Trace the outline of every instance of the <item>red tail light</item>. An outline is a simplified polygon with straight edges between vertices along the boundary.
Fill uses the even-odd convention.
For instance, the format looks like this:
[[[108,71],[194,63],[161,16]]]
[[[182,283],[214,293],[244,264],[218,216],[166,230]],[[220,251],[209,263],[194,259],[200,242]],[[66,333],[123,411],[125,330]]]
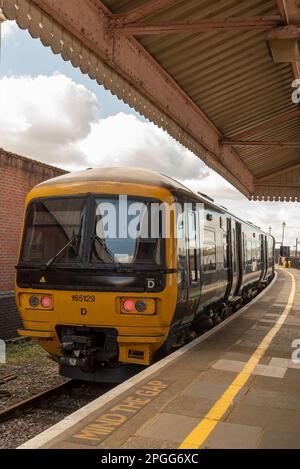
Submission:
[[[43,296],[41,300],[41,304],[43,308],[47,308],[48,309],[52,307],[52,301],[51,297],[47,296]]]
[[[135,302],[132,300],[128,300],[130,299],[123,301],[123,307],[126,312],[131,312],[135,310]]]

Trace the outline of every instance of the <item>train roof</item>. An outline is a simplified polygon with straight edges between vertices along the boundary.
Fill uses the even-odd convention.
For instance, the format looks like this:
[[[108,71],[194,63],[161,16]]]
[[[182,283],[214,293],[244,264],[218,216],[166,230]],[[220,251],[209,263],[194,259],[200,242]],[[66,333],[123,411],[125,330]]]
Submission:
[[[170,191],[177,191],[192,196],[200,201],[208,204],[222,213],[226,213],[238,220],[262,232],[263,232],[259,227],[248,221],[245,221],[233,214],[224,207],[216,203],[209,197],[199,192],[194,192],[183,184],[171,177],[151,170],[137,167],[129,167],[118,166],[114,167],[109,167],[89,169],[68,173],[43,182],[38,186],[66,185],[70,185],[74,183],[85,182],[108,182],[127,183],[147,185],[162,187]]]
[[[176,180],[170,177],[148,169],[133,167],[126,167],[119,166],[115,167],[88,169],[81,171],[72,172],[54,178],[41,183],[39,186],[49,186],[59,184],[66,185],[81,182],[113,182],[139,184],[163,187],[170,190],[184,190],[192,193],[192,191]]]
[[[148,169],[136,167],[126,167],[118,166],[116,167],[112,167],[89,169],[75,172],[71,172],[54,178],[41,183],[39,186],[66,185],[81,182],[112,182],[138,184],[162,187],[170,191],[178,191],[194,197],[203,202],[207,202],[211,205],[223,212],[224,212],[225,208],[216,204],[213,199],[199,192],[198,193],[193,191],[172,177]]]

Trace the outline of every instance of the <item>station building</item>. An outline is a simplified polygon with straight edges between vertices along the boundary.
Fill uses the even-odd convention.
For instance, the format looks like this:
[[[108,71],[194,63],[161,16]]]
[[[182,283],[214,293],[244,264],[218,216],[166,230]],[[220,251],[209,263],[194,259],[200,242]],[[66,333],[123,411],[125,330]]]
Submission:
[[[0,148],[0,338],[5,340],[13,338],[17,336],[16,330],[21,324],[15,304],[13,291],[14,287],[15,266],[17,261],[22,221],[25,199],[28,192],[37,184],[45,180],[64,174],[64,170],[15,154],[6,151]]]

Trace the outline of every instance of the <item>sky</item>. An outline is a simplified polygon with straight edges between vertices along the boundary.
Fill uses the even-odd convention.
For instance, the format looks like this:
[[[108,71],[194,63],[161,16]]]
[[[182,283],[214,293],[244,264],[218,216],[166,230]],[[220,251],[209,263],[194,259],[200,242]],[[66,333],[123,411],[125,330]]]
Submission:
[[[50,49],[43,46],[39,40],[31,38],[28,32],[20,30],[14,22],[6,21],[2,27],[2,41],[0,65],[0,147],[31,158],[72,171],[93,167],[116,166],[120,165],[143,167],[161,172],[179,180],[192,189],[207,194],[242,219],[251,221],[266,231],[271,227],[277,242],[281,242],[283,220],[286,224],[285,243],[294,246],[296,237],[300,238],[299,203],[265,202],[250,201],[225,180],[208,167],[197,157],[170,137],[167,133],[155,126],[109,92],[68,63],[63,61],[60,55],[54,55]]]

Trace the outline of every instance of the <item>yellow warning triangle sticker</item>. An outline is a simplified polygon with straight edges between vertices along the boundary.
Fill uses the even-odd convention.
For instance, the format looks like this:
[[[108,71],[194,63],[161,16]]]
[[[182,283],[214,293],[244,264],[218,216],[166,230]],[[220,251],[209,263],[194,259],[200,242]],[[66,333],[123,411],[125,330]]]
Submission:
[[[46,280],[44,276],[40,279],[40,283],[46,283]]]

